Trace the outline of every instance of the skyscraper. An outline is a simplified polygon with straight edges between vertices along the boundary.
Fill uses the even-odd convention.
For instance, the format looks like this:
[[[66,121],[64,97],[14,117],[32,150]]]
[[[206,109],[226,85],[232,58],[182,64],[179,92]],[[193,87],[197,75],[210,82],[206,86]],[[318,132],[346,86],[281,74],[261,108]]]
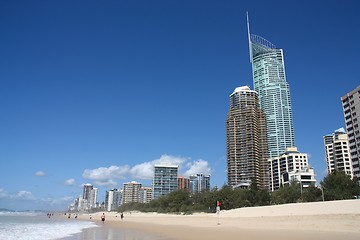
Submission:
[[[170,192],[177,191],[178,189],[178,166],[164,166],[158,165],[154,167],[153,189],[153,199],[157,199],[162,196],[164,196],[170,193]]]
[[[251,181],[255,180],[258,186],[263,189],[268,189],[268,159],[266,131],[266,125],[265,114],[259,107],[258,94],[246,86],[236,88],[230,96],[230,106],[226,124],[227,146],[227,168],[228,182],[229,186],[246,188],[250,186]]]
[[[284,60],[283,50],[275,47],[271,42],[259,36],[250,33],[249,21],[247,17],[250,60],[252,64],[254,90],[259,94],[260,108],[266,113],[267,134],[269,158],[277,157],[284,153],[287,147],[291,147],[294,146],[294,135],[292,111],[289,86],[286,80]]]
[[[142,186],[142,184],[135,181],[130,181],[132,182],[124,183],[123,186],[123,203],[138,202],[139,202],[139,193]]]
[[[353,167],[353,174],[360,180],[360,130],[359,126],[360,120],[360,86],[357,86],[356,88],[342,97],[341,98],[344,114],[344,118],[346,126],[346,131],[348,135],[349,141],[350,154]]]
[[[189,176],[190,182],[190,192],[194,193],[201,192],[206,190],[210,190],[210,175],[198,174],[193,175]]]
[[[108,211],[116,211],[121,204],[122,202],[122,197],[123,191],[119,189],[114,189],[106,191],[105,198],[105,209]]]

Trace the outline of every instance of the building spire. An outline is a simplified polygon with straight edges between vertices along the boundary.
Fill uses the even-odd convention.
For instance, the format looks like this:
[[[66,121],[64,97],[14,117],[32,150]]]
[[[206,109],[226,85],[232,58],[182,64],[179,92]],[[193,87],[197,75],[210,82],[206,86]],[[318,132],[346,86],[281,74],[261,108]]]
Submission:
[[[253,58],[251,42],[250,31],[250,26],[248,12],[246,12],[247,22],[248,39],[249,48],[250,62],[251,64],[252,62],[252,58]]]

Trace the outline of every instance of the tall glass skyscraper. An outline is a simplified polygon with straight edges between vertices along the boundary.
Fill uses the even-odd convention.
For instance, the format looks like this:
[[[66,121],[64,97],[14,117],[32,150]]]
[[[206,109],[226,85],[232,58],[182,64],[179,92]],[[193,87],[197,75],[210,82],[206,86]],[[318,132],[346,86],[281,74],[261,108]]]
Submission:
[[[260,108],[265,112],[266,116],[268,147],[269,157],[272,158],[277,157],[284,153],[287,147],[291,147],[294,146],[294,135],[292,111],[289,86],[286,80],[284,61],[283,50],[275,47],[271,42],[259,36],[250,33],[249,22],[247,17],[250,60],[252,64],[254,89],[259,95]]]

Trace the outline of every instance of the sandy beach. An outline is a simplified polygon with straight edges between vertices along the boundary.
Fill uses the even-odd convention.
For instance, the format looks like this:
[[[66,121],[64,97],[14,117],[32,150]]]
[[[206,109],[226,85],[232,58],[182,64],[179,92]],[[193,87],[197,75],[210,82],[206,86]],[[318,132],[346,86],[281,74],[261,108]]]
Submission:
[[[187,240],[198,239],[206,239],[210,240],[221,239],[273,239],[281,240],[290,238],[294,240],[312,239],[329,240],[341,239],[344,240],[360,239],[360,200],[345,200],[341,201],[290,204],[271,206],[243,208],[225,211],[221,211],[220,214],[212,213],[198,213],[190,215],[161,214],[155,213],[125,212],[123,221],[119,213],[111,212],[105,212],[106,216],[105,226],[110,229],[118,229],[118,228],[150,234],[163,237],[160,239],[183,239]],[[101,213],[91,214],[91,219],[101,224],[100,220]],[[84,214],[79,216],[79,219],[90,220],[90,215]]]

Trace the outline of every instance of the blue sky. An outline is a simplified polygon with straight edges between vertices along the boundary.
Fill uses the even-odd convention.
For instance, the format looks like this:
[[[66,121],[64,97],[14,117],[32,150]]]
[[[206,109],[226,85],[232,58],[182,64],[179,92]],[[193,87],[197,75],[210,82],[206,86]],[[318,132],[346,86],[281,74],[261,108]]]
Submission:
[[[0,8],[0,172],[0,207],[22,210],[27,209],[47,209],[62,210],[82,193],[82,184],[90,183],[99,188],[99,199],[103,200],[105,189],[121,188],[123,183],[134,180],[150,187],[153,164],[166,162],[180,165],[180,174],[184,175],[198,172],[211,173],[211,186],[222,186],[226,181],[226,119],[229,106],[229,96],[236,87],[246,85],[253,87],[247,40],[246,11],[249,11],[251,30],[284,50],[286,71],[291,93],[296,145],[301,152],[308,153],[319,182],[326,174],[323,137],[344,125],[340,97],[355,88],[360,83],[358,78],[360,41],[358,1],[141,1],[0,1]]]

